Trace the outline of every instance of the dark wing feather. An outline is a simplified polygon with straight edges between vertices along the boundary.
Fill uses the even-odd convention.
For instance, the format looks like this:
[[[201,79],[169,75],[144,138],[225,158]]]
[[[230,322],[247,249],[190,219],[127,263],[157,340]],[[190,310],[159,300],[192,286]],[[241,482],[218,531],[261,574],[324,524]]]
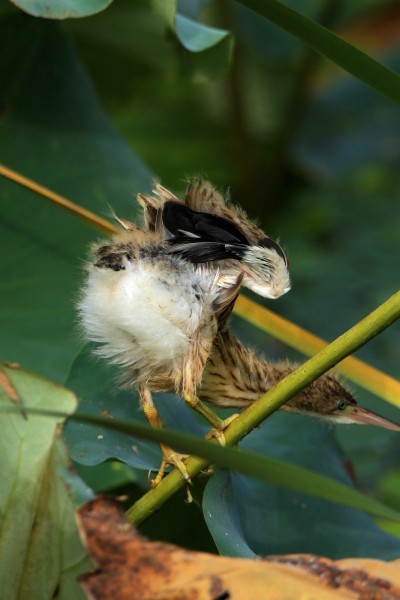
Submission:
[[[168,241],[171,246],[168,251],[170,253],[178,254],[193,263],[200,263],[226,259],[234,259],[241,260],[243,257],[248,247],[240,244],[231,245],[218,242],[197,241],[193,238],[179,237],[181,238],[173,238]]]
[[[171,201],[164,203],[162,218],[164,226],[169,233],[181,243],[183,243],[183,239],[187,237],[188,243],[192,242],[197,238],[202,241],[226,243],[237,243],[247,245],[250,244],[242,232],[235,224],[228,220],[221,217],[202,212],[194,211],[182,203]]]

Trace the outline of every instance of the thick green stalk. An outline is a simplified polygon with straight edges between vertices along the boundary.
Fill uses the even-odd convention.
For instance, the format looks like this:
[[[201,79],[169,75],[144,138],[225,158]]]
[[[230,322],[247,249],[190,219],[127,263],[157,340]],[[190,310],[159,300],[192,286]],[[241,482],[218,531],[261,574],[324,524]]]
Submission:
[[[366,317],[281,381],[272,389],[255,402],[232,422],[225,431],[225,437],[227,445],[234,445],[272,413],[279,409],[282,404],[336,364],[345,357],[359,348],[382,331],[400,317],[400,290]],[[157,487],[149,491],[132,506],[127,512],[127,518],[133,523],[138,524],[147,518],[165,503],[164,502],[186,484],[177,471],[173,471],[161,481]],[[195,477],[198,473],[209,465],[209,460],[196,457],[190,457],[186,465],[191,478]]]

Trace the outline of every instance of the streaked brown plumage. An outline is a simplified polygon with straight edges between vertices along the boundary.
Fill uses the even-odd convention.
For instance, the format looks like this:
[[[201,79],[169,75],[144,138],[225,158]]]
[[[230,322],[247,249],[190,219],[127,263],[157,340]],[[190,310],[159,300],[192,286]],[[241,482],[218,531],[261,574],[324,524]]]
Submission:
[[[226,328],[216,336],[213,348],[206,365],[198,395],[201,400],[218,407],[245,409],[295,369],[298,365],[283,362],[273,364],[256,356],[250,349],[246,347]],[[400,431],[400,426],[358,405],[351,393],[342,384],[335,373],[328,372],[316,380],[285,403],[280,410],[324,419],[336,423],[348,423],[371,424],[385,428]]]

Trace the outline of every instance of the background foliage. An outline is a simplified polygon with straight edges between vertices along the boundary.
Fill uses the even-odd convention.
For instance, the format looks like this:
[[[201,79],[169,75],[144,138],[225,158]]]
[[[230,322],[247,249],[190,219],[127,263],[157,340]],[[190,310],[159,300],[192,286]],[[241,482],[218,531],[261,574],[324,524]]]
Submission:
[[[135,218],[135,193],[149,191],[153,175],[176,192],[183,191],[188,174],[205,174],[261,222],[271,237],[279,237],[290,258],[293,290],[270,307],[326,339],[333,339],[396,291],[398,270],[399,190],[398,145],[400,122],[398,106],[308,49],[302,43],[245,6],[228,0],[179,2],[179,18],[173,22],[174,2],[115,0],[105,11],[84,18],[55,21],[32,17],[3,0],[0,4],[0,134],[1,162],[109,219],[110,209],[127,218]],[[80,411],[142,419],[130,394],[115,390],[115,374],[82,349],[73,312],[89,242],[99,237],[87,225],[29,192],[1,178],[2,275],[0,279],[0,358],[16,362],[72,389],[80,397]],[[363,514],[223,471],[195,485],[195,503],[187,506],[178,495],[141,528],[148,535],[198,549],[217,549],[226,554],[251,556],[270,553],[314,552],[334,557],[369,555],[384,558],[398,557],[400,544],[393,525],[388,536]],[[364,427],[333,428],[293,415],[275,415],[243,442],[241,446],[297,464],[352,484],[399,509],[399,440],[396,433]],[[147,468],[157,466],[160,454],[153,444],[133,440],[93,426],[71,423],[66,428],[66,442],[76,468],[92,490],[128,491],[132,500],[147,489]],[[306,4],[307,14],[396,70],[399,66],[399,8],[382,0],[345,3],[316,0]],[[360,351],[359,356],[395,377],[400,359],[396,325]],[[303,358],[235,317],[232,324],[239,336],[272,359]],[[158,403],[165,424],[201,435],[205,428],[177,398],[161,396]],[[355,390],[360,403],[395,419],[395,410],[364,391]],[[32,14],[34,3],[16,3]],[[96,2],[99,11],[108,3]]]

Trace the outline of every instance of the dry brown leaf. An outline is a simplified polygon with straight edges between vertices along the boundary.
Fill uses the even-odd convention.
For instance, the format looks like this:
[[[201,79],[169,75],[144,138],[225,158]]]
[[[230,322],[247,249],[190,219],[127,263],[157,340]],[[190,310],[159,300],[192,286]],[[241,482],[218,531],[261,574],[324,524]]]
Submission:
[[[259,560],[226,558],[204,553],[188,551],[170,544],[149,541],[139,535],[127,521],[114,501],[103,495],[82,506],[78,514],[78,525],[82,538],[97,569],[80,577],[80,582],[88,597],[94,600],[237,600],[345,600],[400,600],[400,559],[389,563],[368,559],[348,559],[337,561],[311,555],[270,556]]]

